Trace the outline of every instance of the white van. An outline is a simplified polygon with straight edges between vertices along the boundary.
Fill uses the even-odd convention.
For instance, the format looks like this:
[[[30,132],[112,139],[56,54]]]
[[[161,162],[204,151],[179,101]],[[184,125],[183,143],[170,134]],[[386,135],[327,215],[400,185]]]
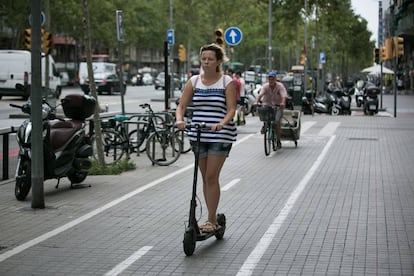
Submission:
[[[2,96],[22,96],[25,100],[30,96],[31,76],[31,52],[23,50],[0,50],[0,100]],[[49,87],[55,96],[59,98],[61,91],[61,81],[59,73],[57,72],[53,58],[49,55]],[[42,86],[45,87],[45,57],[42,53]],[[21,84],[25,87],[24,91],[16,89],[16,84]]]
[[[102,62],[93,62],[92,64],[92,68],[94,76],[94,77],[96,83],[99,79],[103,79],[109,76],[113,75],[117,75],[116,64],[112,63]],[[79,84],[80,85],[83,92],[88,93],[89,93],[89,87],[88,74],[87,63],[82,61],[79,65],[79,70],[78,74]]]

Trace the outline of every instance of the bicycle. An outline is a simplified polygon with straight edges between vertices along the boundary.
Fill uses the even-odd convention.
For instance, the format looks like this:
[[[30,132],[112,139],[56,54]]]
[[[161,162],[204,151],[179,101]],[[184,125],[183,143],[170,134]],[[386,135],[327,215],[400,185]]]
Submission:
[[[146,143],[144,143],[155,130],[157,125],[163,125],[166,119],[159,115],[155,113],[152,109],[150,104],[147,103],[138,105],[142,108],[147,110],[145,114],[138,114],[134,117],[138,118],[137,124],[137,128],[129,132],[128,136],[132,146],[131,147],[132,152],[144,152],[146,149]]]
[[[181,153],[186,153],[190,151],[192,147],[191,146],[188,136],[188,130],[187,128],[182,130],[181,129],[177,129],[175,132],[175,135],[181,140],[183,144],[182,151]],[[184,119],[185,120],[187,125],[191,124],[191,120],[193,111],[193,108],[188,106],[185,112]],[[175,121],[175,111],[173,111],[172,114]]]
[[[271,151],[271,147],[275,152],[277,149],[277,137],[276,132],[274,126],[276,113],[277,111],[280,107],[276,106],[258,106],[257,110],[258,110],[260,120],[264,122],[263,123],[262,131],[264,135],[264,147],[265,155],[268,156]]]
[[[113,118],[107,121],[101,122],[102,130],[102,143],[104,148],[105,164],[112,164],[120,160],[126,152],[128,158],[130,153],[138,150],[146,138],[145,149],[148,157],[151,161],[153,165],[167,166],[175,162],[179,157],[182,151],[183,142],[174,134],[172,119],[167,122],[154,113],[148,104],[141,105],[151,110],[149,114],[135,114],[131,116],[121,115],[117,115]],[[141,118],[148,115],[148,117],[142,129],[138,128],[128,133],[128,124],[142,124],[142,122],[134,122],[130,120],[135,117]],[[161,125],[156,120],[161,120]],[[96,153],[96,142],[94,144]],[[135,139],[134,135],[137,135],[137,139]],[[138,135],[142,132],[142,136]]]
[[[115,117],[105,121],[101,121],[101,138],[103,147],[105,164],[110,165],[115,163],[119,161],[126,154],[128,159],[130,151],[133,147],[130,143],[126,123],[130,119],[135,116],[116,115]],[[94,158],[97,159],[97,150],[95,138],[94,139],[93,147],[94,153]]]

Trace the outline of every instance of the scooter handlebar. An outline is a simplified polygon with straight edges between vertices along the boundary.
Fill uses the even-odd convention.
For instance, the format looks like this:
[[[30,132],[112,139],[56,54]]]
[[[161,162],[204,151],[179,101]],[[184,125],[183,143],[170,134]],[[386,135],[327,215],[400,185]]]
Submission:
[[[186,125],[186,129],[191,130],[189,129],[204,130],[210,130],[211,128],[211,126],[207,126],[206,123],[202,122],[204,123],[199,123]]]

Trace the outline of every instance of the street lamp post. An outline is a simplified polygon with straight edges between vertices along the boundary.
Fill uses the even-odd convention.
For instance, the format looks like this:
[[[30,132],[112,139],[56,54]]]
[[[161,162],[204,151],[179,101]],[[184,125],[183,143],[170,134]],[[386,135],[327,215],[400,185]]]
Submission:
[[[268,71],[271,71],[272,69],[272,1],[274,0],[269,0],[268,9],[269,22],[268,45],[268,55],[269,53],[268,60]]]

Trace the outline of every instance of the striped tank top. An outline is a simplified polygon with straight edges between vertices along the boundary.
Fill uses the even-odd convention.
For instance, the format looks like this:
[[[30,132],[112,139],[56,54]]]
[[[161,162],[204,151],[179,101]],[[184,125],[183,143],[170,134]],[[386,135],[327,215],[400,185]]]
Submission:
[[[193,87],[195,86],[193,98],[193,102],[194,108],[193,113],[192,124],[199,124],[204,123],[208,126],[218,123],[224,118],[227,112],[225,92],[225,88],[231,83],[232,78],[226,75],[222,76],[216,83],[209,86],[205,86],[200,79],[200,75],[197,75],[190,78]],[[201,135],[201,142],[216,143],[231,143],[236,141],[237,131],[236,126],[232,120],[229,124],[224,125],[222,129],[218,131],[202,130]],[[196,132],[193,128],[189,133],[189,137],[191,141],[196,141]]]

